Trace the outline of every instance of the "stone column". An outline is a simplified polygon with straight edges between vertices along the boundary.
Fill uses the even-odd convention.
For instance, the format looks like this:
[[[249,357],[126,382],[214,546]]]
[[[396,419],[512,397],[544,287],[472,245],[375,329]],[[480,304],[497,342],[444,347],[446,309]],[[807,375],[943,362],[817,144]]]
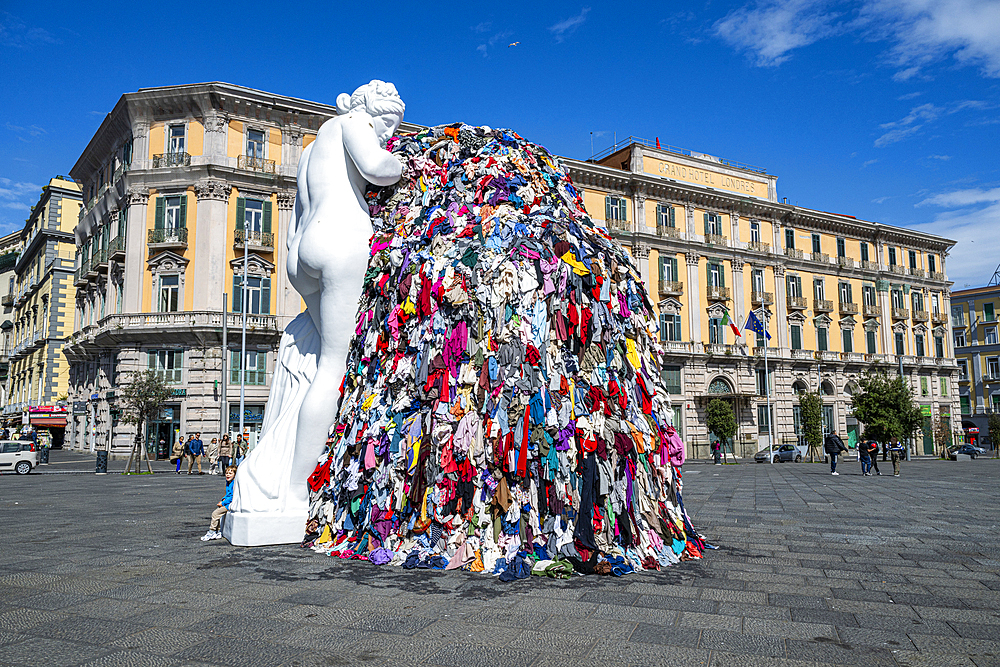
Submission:
[[[739,227],[740,217],[739,213],[735,212],[730,213],[731,223],[731,234],[732,244],[735,248],[740,241]]]
[[[739,329],[745,322],[746,314],[744,298],[744,267],[745,263],[743,259],[739,257],[733,257],[732,261],[733,309],[731,315],[736,318],[735,324]]]
[[[688,203],[684,205],[685,209],[685,229],[688,240],[693,240],[696,232],[694,218],[694,208],[693,204]]]
[[[227,153],[228,149],[228,118],[225,113],[212,109],[203,114],[203,122],[205,133],[203,153],[212,163],[228,165]]]
[[[297,125],[292,124],[281,128],[282,145],[281,150],[282,171],[287,175],[293,176],[296,175],[298,163],[302,154],[303,132],[302,128]]]
[[[689,331],[690,338],[693,347],[702,343],[701,318],[702,314],[701,307],[701,296],[699,278],[699,270],[701,255],[695,252],[687,252],[685,256],[687,268],[687,291]],[[689,219],[691,214],[689,209]]]
[[[774,276],[775,332],[772,336],[776,335],[777,339],[777,345],[783,356],[789,347],[787,296],[786,294],[785,273],[785,267],[781,264],[773,266]]]
[[[643,233],[647,231],[646,225],[645,210],[644,204],[646,199],[645,195],[641,193],[636,193],[634,196],[634,218],[633,231]]]
[[[130,186],[125,198],[127,205],[127,220],[125,241],[126,257],[124,264],[124,285],[123,312],[136,313],[143,311],[142,304],[146,249],[147,207],[150,192],[143,186]]]
[[[657,291],[658,286],[650,283],[649,275],[650,271],[649,263],[650,247],[645,244],[639,243],[635,245],[633,252],[644,285],[645,285],[651,301],[655,303],[659,300]]]
[[[147,119],[140,118],[133,121],[132,128],[133,145],[131,170],[144,169],[149,168],[151,162],[149,137],[150,123]]]
[[[884,284],[882,280],[876,280],[876,294],[881,310],[881,315],[879,319],[883,353],[895,355],[894,334],[892,330],[893,319],[892,319],[891,284],[889,289],[880,289],[880,283]]]
[[[274,254],[275,274],[272,279],[275,286],[273,291],[276,296],[274,313],[279,317],[278,326],[283,329],[302,309],[301,297],[291,284],[288,278],[286,267],[287,257],[287,239],[294,210],[295,196],[295,191],[281,191],[277,193],[278,220],[274,240],[275,250]]]
[[[226,265],[227,247],[232,245],[233,239],[229,238],[227,222],[228,201],[231,190],[230,186],[222,180],[206,179],[197,182],[194,186],[197,202],[197,221],[194,262],[195,275],[188,277],[188,283],[194,291],[192,306],[193,310],[222,311],[222,293],[227,289],[226,280]]]

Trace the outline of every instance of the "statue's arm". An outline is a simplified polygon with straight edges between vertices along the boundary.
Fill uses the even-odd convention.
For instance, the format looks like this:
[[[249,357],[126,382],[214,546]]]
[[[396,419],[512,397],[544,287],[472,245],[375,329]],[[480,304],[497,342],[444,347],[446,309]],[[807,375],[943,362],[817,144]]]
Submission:
[[[370,183],[380,186],[392,185],[398,181],[402,173],[402,165],[394,155],[381,147],[373,127],[369,124],[366,114],[358,114],[357,116],[346,118],[343,127],[343,139],[345,147],[362,176]]]

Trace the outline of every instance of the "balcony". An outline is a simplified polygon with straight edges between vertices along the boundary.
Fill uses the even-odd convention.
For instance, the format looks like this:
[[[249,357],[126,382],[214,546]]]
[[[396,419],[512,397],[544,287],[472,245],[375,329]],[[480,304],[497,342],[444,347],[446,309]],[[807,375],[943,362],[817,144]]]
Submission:
[[[754,252],[763,253],[765,254],[770,253],[771,249],[770,244],[764,242],[756,241],[751,241],[747,243],[747,250]]]
[[[160,228],[147,230],[147,244],[150,250],[169,249],[186,249],[188,244],[188,231],[186,227],[179,228]]]
[[[865,361],[872,364],[888,363],[888,355],[880,354],[865,354]]]
[[[813,308],[815,312],[832,312],[834,309],[832,300],[819,299],[814,299],[813,304]]]
[[[683,283],[677,281],[659,280],[658,284],[659,293],[661,296],[668,295],[680,296],[683,292]]]
[[[178,167],[183,167],[190,166],[191,162],[191,155],[185,152],[181,153],[177,153],[153,154],[153,168]]]
[[[829,264],[829,256],[827,253],[817,252],[812,252],[811,257],[813,261],[822,263]]]
[[[723,246],[727,246],[727,241],[726,237],[721,235],[715,234],[705,234],[705,240],[706,244],[710,245]]]
[[[237,168],[242,170],[253,171],[273,175],[275,174],[275,161],[262,158],[244,155],[240,155],[237,159]]]
[[[877,271],[879,270],[879,266],[877,262],[873,262],[868,260],[861,260],[861,266],[863,270]]]
[[[822,351],[817,351],[815,354],[815,358],[820,361],[828,362],[839,361],[840,359],[840,353],[833,351],[826,350]]]
[[[679,239],[681,235],[678,229],[679,228],[662,225],[658,225],[656,231],[657,235],[662,237]]]
[[[891,265],[888,267],[888,271],[896,275],[906,275],[906,271],[904,267],[900,265]]]
[[[751,291],[751,303],[755,305],[773,305],[774,301],[773,293],[769,292],[765,292]]]
[[[254,250],[268,252],[273,252],[274,246],[274,234],[269,232],[251,231],[240,229],[236,229],[234,233],[234,245],[242,250],[245,240],[250,250]]]
[[[14,294],[8,294],[3,296],[0,300],[0,304],[4,307],[13,307],[14,303]]]
[[[909,319],[909,312],[907,308],[892,307],[891,314],[893,319],[900,320],[904,320]]]
[[[947,318],[946,314],[939,312],[935,312],[931,314],[931,319],[934,324],[944,324],[947,322]]]
[[[728,301],[730,298],[730,289],[725,287],[710,285],[706,286],[706,295],[709,300],[722,301]]]
[[[855,261],[851,258],[839,256],[837,258],[837,264],[844,268],[848,268],[852,269],[856,267]]]
[[[631,224],[626,220],[614,219],[607,221],[607,227],[612,230],[623,231],[632,231]]]
[[[792,248],[785,248],[784,252],[787,257],[795,259],[803,259],[804,255],[803,251]]]
[[[914,268],[910,268],[909,275],[920,278],[926,278],[927,274],[923,269]]]
[[[120,236],[117,236],[110,241],[107,252],[109,261],[120,260],[125,258],[125,248],[124,237]]]
[[[840,359],[848,363],[865,363],[865,355],[861,353],[848,352],[840,353]]]
[[[106,316],[95,325],[88,325],[65,339],[65,344],[71,354],[78,354],[80,350],[73,350],[78,346],[87,346],[114,347],[123,342],[140,342],[144,344],[176,344],[178,333],[198,335],[200,340],[221,341],[223,313],[216,311],[185,311],[183,312],[160,313],[118,314]],[[273,315],[247,314],[247,334],[254,339],[253,344],[265,343],[276,345],[281,332],[278,326],[277,317]],[[230,331],[239,331],[242,321],[241,313],[225,313]]]
[[[946,279],[944,272],[932,271],[930,273],[930,279],[936,281],[945,281]]]
[[[863,309],[863,315],[866,317],[877,317],[881,316],[881,309],[879,305],[875,304],[864,304]]]
[[[839,313],[846,315],[853,315],[858,314],[859,310],[859,305],[852,302],[839,301]]]
[[[808,306],[808,300],[806,297],[798,296],[789,296],[787,299],[787,304],[790,309],[799,310],[805,310]]]
[[[792,349],[790,352],[792,359],[797,360],[808,360],[810,361],[814,359],[814,354],[811,350],[797,349]]]
[[[85,262],[78,268],[77,268],[74,274],[74,286],[84,286],[87,282],[87,275],[89,271],[89,267],[87,266],[87,262]]]
[[[680,353],[689,354],[693,352],[692,346],[690,342],[678,341],[661,341],[661,345],[665,353]]]
[[[108,253],[106,247],[105,249],[101,249],[95,252],[91,265],[92,271],[99,273],[106,273],[108,268]]]
[[[912,315],[912,319],[915,321],[928,321],[929,317],[929,313],[924,310],[918,310],[914,309]]]
[[[722,344],[713,344],[709,343],[704,345],[704,350],[706,354],[713,355],[732,355],[736,349],[734,345]]]

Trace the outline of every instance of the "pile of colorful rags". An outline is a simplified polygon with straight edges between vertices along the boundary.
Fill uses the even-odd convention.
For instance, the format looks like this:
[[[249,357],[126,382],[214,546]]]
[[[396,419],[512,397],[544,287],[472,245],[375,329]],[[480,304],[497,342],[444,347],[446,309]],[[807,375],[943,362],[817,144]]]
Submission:
[[[411,568],[462,569],[500,575],[505,581],[535,575],[565,577],[575,572],[619,575],[701,557],[705,545],[685,513],[680,490],[684,446],[670,422],[670,403],[660,376],[660,355],[652,307],[630,256],[588,217],[578,191],[557,158],[511,131],[455,124],[391,138],[387,148],[406,164],[399,184],[368,193],[375,233],[332,445],[310,478],[311,514],[303,544],[325,554]]]

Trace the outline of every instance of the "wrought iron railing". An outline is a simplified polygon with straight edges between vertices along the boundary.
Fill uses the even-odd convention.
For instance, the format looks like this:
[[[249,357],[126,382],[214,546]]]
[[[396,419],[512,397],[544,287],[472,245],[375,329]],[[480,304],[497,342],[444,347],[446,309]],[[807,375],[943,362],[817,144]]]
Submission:
[[[270,232],[253,231],[249,231],[241,229],[236,229],[234,235],[234,244],[242,246],[245,241],[252,246],[274,248],[274,234]]]
[[[808,306],[808,301],[806,297],[798,296],[789,296],[787,299],[787,303],[790,308],[797,309],[806,309]]]
[[[680,295],[683,291],[683,283],[678,281],[659,280],[659,293],[662,295]]]
[[[889,265],[888,270],[892,273],[898,275],[905,275],[906,271],[904,267],[900,265]]]
[[[904,320],[909,318],[909,310],[905,308],[892,307],[892,319]]]
[[[855,263],[854,259],[847,257],[837,256],[837,262],[839,266],[846,268],[855,268]]]
[[[881,315],[881,306],[874,304],[863,304],[863,315],[867,317],[877,317]]]
[[[813,307],[814,311],[821,312],[833,312],[833,303],[831,300],[821,299],[814,299]]]
[[[670,238],[680,238],[680,232],[678,228],[664,225],[657,225],[657,235],[660,236]]]
[[[751,241],[747,243],[747,249],[754,252],[766,253],[770,253],[770,244],[764,242],[758,241]]]
[[[819,252],[812,252],[811,255],[813,261],[829,264],[829,256],[827,253]]]
[[[191,160],[190,154],[183,152],[173,152],[175,153],[153,154],[153,168],[173,167],[184,166],[190,166]]]
[[[934,271],[930,271],[930,280],[941,281],[947,280],[944,272]]]
[[[875,271],[879,270],[878,262],[875,262],[867,260],[861,260],[862,269],[867,270]]]
[[[275,175],[275,161],[253,156],[241,155],[237,159],[237,168],[243,170],[255,171]]]
[[[926,321],[929,319],[929,315],[928,311],[924,310],[913,309],[912,319],[915,321]]]
[[[751,291],[751,300],[752,304],[765,305],[772,305],[774,301],[773,293],[768,292]]]
[[[839,312],[843,314],[857,314],[859,311],[859,305],[853,302],[849,302],[839,301]]]
[[[730,300],[730,292],[729,288],[719,286],[709,285],[706,288],[707,298],[713,300]]]
[[[787,246],[784,250],[785,256],[796,259],[803,259],[804,255],[803,251],[793,248],[787,248]]]
[[[113,259],[117,255],[124,254],[125,250],[124,237],[120,236],[117,236],[110,241],[108,248],[108,255],[109,259]]]
[[[186,227],[178,228],[158,228],[147,230],[147,244],[181,244],[186,245],[188,241],[188,231]]]
[[[727,246],[727,240],[725,236],[717,234],[705,234],[705,242],[710,245]]]

